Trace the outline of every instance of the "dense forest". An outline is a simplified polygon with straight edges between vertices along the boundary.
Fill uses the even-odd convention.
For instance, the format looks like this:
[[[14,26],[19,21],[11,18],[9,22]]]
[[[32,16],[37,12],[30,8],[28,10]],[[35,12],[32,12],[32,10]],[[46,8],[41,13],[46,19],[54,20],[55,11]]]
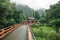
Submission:
[[[0,30],[2,28],[9,27],[7,26],[13,25],[19,23],[23,20],[25,19],[23,15],[22,16],[23,11],[22,10],[18,10],[16,7],[16,4],[14,3],[10,3],[10,0],[0,0]]]

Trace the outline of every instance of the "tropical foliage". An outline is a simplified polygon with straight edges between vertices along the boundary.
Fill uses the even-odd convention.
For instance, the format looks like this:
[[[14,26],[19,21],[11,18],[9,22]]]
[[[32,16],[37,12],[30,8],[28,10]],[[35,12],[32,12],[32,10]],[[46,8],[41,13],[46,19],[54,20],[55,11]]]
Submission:
[[[22,15],[23,11],[21,10],[17,10],[16,5],[15,3],[10,3],[10,0],[0,0],[0,28],[3,28],[14,24],[19,23],[23,20],[24,20],[24,16]]]

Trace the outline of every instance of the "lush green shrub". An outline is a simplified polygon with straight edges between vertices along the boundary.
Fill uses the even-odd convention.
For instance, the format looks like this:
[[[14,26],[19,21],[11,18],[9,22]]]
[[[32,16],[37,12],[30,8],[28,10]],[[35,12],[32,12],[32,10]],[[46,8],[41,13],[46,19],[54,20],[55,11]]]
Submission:
[[[42,18],[38,21],[41,23],[47,23],[47,20],[44,18]]]
[[[56,40],[57,34],[54,30],[51,30],[48,34],[47,39],[50,40]]]
[[[54,25],[55,25],[56,29],[56,32],[59,32],[60,24],[60,19],[56,19],[49,22]]]
[[[1,29],[5,26],[2,25],[0,25],[0,29]]]
[[[10,26],[16,24],[15,20],[12,18],[13,19],[9,19],[7,25],[5,26]]]

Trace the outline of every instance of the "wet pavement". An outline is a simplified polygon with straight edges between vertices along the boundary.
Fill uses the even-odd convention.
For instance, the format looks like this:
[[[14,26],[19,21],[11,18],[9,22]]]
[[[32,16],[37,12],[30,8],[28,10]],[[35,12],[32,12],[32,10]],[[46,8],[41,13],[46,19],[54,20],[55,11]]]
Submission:
[[[27,29],[27,25],[22,25],[24,26],[21,26],[9,34],[2,39],[0,40],[28,40],[28,36]]]

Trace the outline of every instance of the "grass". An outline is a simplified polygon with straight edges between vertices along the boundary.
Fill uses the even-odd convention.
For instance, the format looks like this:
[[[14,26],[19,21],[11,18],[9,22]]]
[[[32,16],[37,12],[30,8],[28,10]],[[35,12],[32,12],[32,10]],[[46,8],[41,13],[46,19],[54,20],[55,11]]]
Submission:
[[[46,38],[41,38],[41,35],[42,35],[45,35],[46,32],[46,36],[52,31],[50,30],[54,30],[56,28],[48,26],[44,25],[45,26],[33,27],[32,27],[34,35],[35,33],[36,40],[46,40]],[[41,30],[43,33],[41,34],[41,32]],[[42,30],[41,29],[42,27]]]
[[[43,32],[48,33],[52,30],[54,30],[54,27],[42,26],[38,28],[34,27],[36,28],[32,28],[34,32],[35,31],[40,31],[41,27],[43,31]]]
[[[54,29],[52,27],[48,27],[44,26],[45,27],[39,27],[43,29],[43,32],[48,33],[52,30]]]
[[[45,38],[37,37],[36,36],[36,40],[45,40]]]

